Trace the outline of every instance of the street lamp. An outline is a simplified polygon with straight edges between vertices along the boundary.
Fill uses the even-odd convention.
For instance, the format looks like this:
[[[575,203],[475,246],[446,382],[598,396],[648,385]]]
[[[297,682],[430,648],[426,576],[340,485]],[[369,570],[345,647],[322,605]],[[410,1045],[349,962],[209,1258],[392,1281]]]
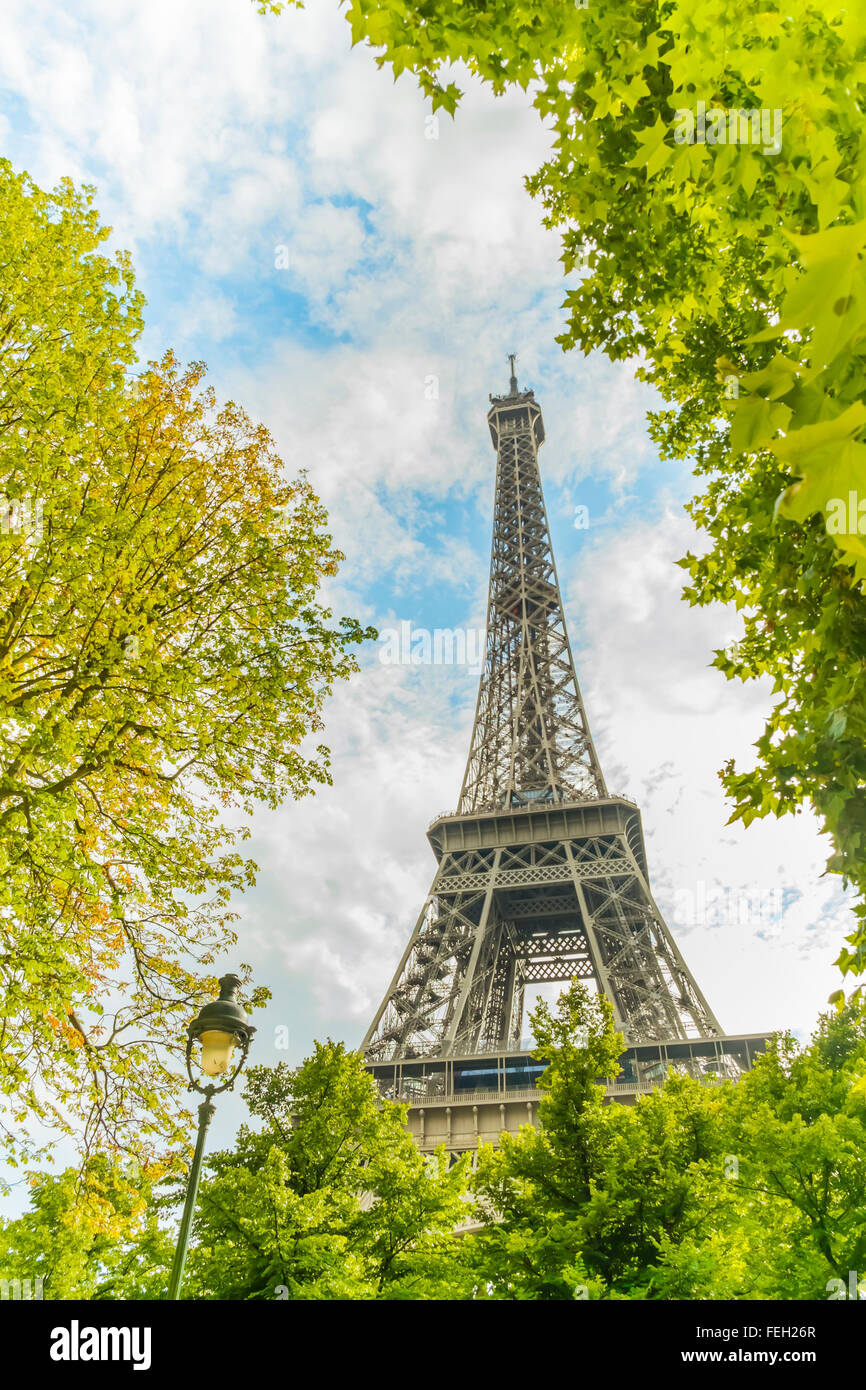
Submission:
[[[250,1024],[247,1014],[235,997],[242,980],[235,974],[227,974],[219,979],[220,993],[218,1000],[204,1005],[195,1019],[189,1024],[186,1051],[186,1064],[191,1087],[205,1097],[198,1109],[199,1121],[196,1149],[188,1180],[185,1202],[171,1274],[168,1296],[169,1300],[177,1300],[180,1294],[189,1237],[195,1206],[207,1130],[215,1109],[211,1097],[233,1087],[244,1064],[255,1028]],[[192,1074],[193,1048],[200,1041],[202,1050],[199,1065],[206,1076],[216,1078],[229,1075],[234,1047],[240,1045],[240,1055],[228,1079],[218,1086],[212,1081],[203,1088]]]

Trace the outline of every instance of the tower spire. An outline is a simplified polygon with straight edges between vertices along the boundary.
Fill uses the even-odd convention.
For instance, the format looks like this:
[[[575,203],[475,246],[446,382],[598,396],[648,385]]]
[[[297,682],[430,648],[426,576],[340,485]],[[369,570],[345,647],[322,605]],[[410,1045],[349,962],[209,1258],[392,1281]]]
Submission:
[[[510,365],[510,395],[515,397],[518,393],[518,389],[515,368],[516,354],[508,354],[508,358]]]

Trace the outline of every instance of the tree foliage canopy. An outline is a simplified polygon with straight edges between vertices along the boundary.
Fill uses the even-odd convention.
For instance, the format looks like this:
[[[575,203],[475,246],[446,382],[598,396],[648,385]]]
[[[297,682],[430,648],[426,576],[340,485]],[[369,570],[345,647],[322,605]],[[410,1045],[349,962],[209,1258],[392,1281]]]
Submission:
[[[449,1168],[444,1154],[423,1158],[404,1127],[405,1108],[381,1100],[360,1056],[331,1041],[315,1045],[314,1054],[297,1069],[253,1067],[248,1074],[245,1096],[258,1129],[242,1127],[235,1148],[211,1155],[200,1191],[183,1292],[185,1298],[234,1301],[447,1299],[470,1296],[473,1276],[463,1260],[455,1227],[468,1216],[465,1161]],[[175,1235],[165,1216],[183,1197],[182,1185],[168,1179],[155,1186],[145,1181],[135,1190],[121,1166],[99,1155],[82,1177],[71,1170],[58,1178],[34,1174],[33,1210],[17,1220],[0,1223],[0,1279],[46,1276],[43,1297],[162,1298],[167,1288]]]
[[[856,1004],[822,1019],[810,1046],[803,1049],[789,1036],[778,1038],[739,1081],[707,1084],[680,1074],[632,1106],[606,1102],[599,1078],[622,1048],[607,1001],[594,1001],[577,982],[562,997],[553,1015],[544,1005],[538,1014],[550,1061],[537,1130],[525,1127],[518,1138],[503,1136],[501,1149],[484,1152],[473,1184],[488,1225],[475,1241],[471,1255],[490,1297],[510,1299],[824,1299],[863,1266],[866,1201],[866,1022]],[[589,1047],[575,1047],[575,1038],[587,1029]]]
[[[14,1290],[16,1280],[30,1295],[49,1300],[91,1299],[101,1301],[163,1298],[174,1249],[172,1234],[160,1221],[160,1208],[148,1179],[138,1169],[102,1152],[91,1156],[80,1169],[70,1168],[59,1174],[31,1173],[31,1209],[20,1218],[0,1221],[0,1275]]]
[[[211,1177],[202,1185],[190,1264],[190,1297],[246,1299],[373,1299],[450,1298],[461,1288],[453,1229],[467,1215],[465,1162],[449,1168],[444,1152],[431,1160],[421,1156],[404,1126],[405,1108],[381,1099],[360,1055],[330,1041],[317,1044],[313,1055],[294,1072],[286,1066],[252,1068],[245,1093],[252,1116],[263,1124],[261,1130],[241,1129],[235,1150],[217,1155],[210,1161]]]
[[[553,1010],[544,1005],[533,1015],[539,1055],[548,1061],[537,1129],[527,1126],[496,1149],[482,1148],[475,1171],[464,1160],[449,1169],[444,1151],[422,1157],[403,1126],[404,1108],[380,1100],[360,1056],[328,1041],[298,1068],[252,1068],[246,1094],[256,1129],[243,1127],[234,1147],[206,1159],[183,1296],[233,1301],[302,1300],[810,1300],[850,1297],[850,1271],[866,1266],[866,1023],[854,1005],[824,1018],[807,1048],[780,1037],[740,1081],[704,1083],[680,1074],[632,1106],[606,1101],[599,1078],[616,1071],[622,1047],[609,1006],[575,982]],[[0,1226],[0,1279],[46,1275],[44,1297],[164,1297],[175,1236],[166,1217],[184,1195],[176,1179],[132,1182],[128,1170],[99,1156],[84,1175],[34,1176],[33,1211]]]
[[[178,1085],[165,1061],[177,1044],[179,1009],[191,1010],[214,986],[206,967],[233,942],[229,896],[253,881],[255,866],[234,848],[242,818],[258,800],[273,805],[329,779],[327,749],[309,739],[322,728],[322,705],[334,682],[357,668],[348,646],[367,635],[353,619],[334,624],[317,591],[338,565],[323,509],[304,476],[289,480],[267,431],[202,385],[203,365],[181,369],[170,353],[141,369],[134,354],[143,308],[126,255],[107,258],[91,192],[65,183],[47,195],[3,161],[0,172],[0,453],[4,514],[0,546],[0,1091],[8,1095],[12,1125],[24,1127],[28,1116],[83,1130],[86,1151],[104,1141],[122,1150],[173,1136]]]

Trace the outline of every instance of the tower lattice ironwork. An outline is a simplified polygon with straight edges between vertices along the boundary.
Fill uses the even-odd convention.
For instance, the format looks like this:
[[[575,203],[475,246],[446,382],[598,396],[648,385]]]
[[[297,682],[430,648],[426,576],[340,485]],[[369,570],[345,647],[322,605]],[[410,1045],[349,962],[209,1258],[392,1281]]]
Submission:
[[[438,817],[427,833],[439,863],[429,895],[403,957],[362,1045],[369,1062],[496,1053],[520,1044],[525,987],[577,977],[590,982],[610,1000],[627,1045],[662,1040],[717,1038],[723,1033],[683,959],[650,892],[640,812],[630,800],[608,794],[590,732],[569,646],[538,466],[538,450],[544,438],[543,416],[531,390],[519,391],[512,356],[509,394],[491,398],[488,420],[497,460],[485,665],[481,677],[471,746],[456,814]]]

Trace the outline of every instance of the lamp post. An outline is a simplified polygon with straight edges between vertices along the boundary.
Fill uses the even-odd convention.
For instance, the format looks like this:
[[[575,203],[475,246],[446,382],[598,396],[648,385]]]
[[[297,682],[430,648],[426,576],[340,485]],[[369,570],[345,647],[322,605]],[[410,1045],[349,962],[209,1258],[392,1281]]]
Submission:
[[[215,1109],[212,1100],[213,1096],[233,1087],[246,1059],[251,1039],[255,1030],[242,1006],[235,998],[241,980],[236,974],[227,974],[219,979],[220,992],[219,999],[203,1006],[198,1015],[189,1025],[186,1049],[186,1064],[191,1087],[205,1097],[198,1109],[199,1121],[196,1147],[188,1180],[186,1196],[169,1286],[168,1300],[179,1299],[190,1232],[195,1206],[207,1130]],[[218,1086],[211,1082],[203,1087],[197,1081],[192,1072],[193,1048],[198,1040],[202,1046],[200,1065],[206,1076],[216,1078],[229,1073],[233,1049],[240,1045],[240,1056],[228,1080]]]

